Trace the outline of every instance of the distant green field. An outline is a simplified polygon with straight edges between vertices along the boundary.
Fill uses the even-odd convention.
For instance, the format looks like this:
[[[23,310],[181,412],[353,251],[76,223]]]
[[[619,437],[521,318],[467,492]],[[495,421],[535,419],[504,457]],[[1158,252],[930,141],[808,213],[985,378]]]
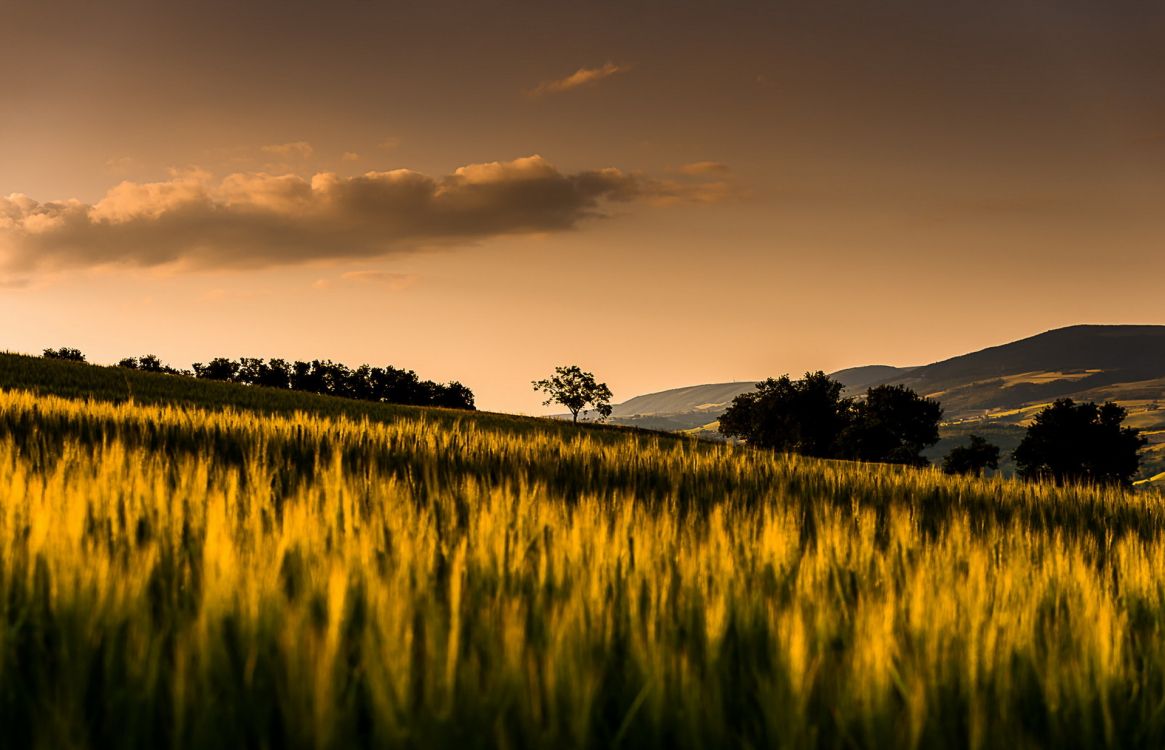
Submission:
[[[555,748],[857,747],[1165,747],[1165,506],[1160,495],[946,477],[935,471],[809,460],[668,436],[462,412],[388,407],[130,373],[119,391],[113,370],[8,357],[5,372],[40,381],[39,391],[0,391],[0,731],[5,747],[256,748],[446,747]],[[86,401],[42,394],[66,388]]]

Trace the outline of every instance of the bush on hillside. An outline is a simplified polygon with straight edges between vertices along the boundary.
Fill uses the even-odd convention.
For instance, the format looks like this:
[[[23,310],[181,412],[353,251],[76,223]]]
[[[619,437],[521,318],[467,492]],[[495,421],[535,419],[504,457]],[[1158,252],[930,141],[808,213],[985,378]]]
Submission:
[[[948,474],[974,475],[981,476],[989,469],[994,470],[998,469],[1000,455],[1000,448],[978,435],[971,434],[969,438],[969,445],[953,447],[944,458],[943,467],[944,472]]]
[[[1140,449],[1149,442],[1137,429],[1122,426],[1128,410],[1111,401],[1098,406],[1095,402],[1077,403],[1070,399],[1060,399],[1036,415],[1023,440],[1014,453],[1018,475],[1027,479],[1050,480],[1060,485],[1071,482],[1104,485],[1130,486],[1140,466]]]
[[[79,349],[67,347],[62,347],[57,349],[47,348],[43,350],[42,356],[47,359],[52,359],[81,362],[86,362],[86,357]]]

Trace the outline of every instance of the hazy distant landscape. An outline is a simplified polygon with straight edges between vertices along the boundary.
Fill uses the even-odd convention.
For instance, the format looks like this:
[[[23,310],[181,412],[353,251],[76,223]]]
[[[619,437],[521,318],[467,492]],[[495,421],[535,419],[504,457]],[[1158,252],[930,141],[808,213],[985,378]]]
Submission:
[[[1034,414],[1057,398],[1072,398],[1079,401],[1114,401],[1129,410],[1129,424],[1143,430],[1150,441],[1145,453],[1141,478],[1147,482],[1165,480],[1165,408],[1158,408],[1165,400],[1165,326],[1072,326],[924,366],[900,367],[877,365],[841,370],[830,375],[856,394],[875,384],[903,384],[943,404],[942,440],[927,452],[935,460],[970,433],[985,435],[1009,453],[1022,439],[1023,428]],[[614,406],[612,423],[688,433],[716,439],[715,421],[735,396],[753,389],[754,381],[685,387],[636,397]],[[1001,469],[1009,473],[1012,465],[1006,460]]]

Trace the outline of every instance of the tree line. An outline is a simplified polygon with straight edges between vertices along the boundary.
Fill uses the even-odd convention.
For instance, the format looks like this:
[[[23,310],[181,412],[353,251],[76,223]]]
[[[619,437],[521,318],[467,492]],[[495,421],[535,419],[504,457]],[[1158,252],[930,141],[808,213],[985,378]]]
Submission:
[[[200,379],[297,391],[374,402],[475,410],[474,395],[468,387],[456,381],[443,384],[428,380],[421,380],[415,372],[390,366],[376,367],[364,364],[354,368],[330,360],[294,361],[245,357],[236,360],[219,356],[204,363],[194,363],[191,370],[180,370],[166,365],[155,354],[121,359],[116,366],[128,369],[192,377]],[[78,349],[66,348],[44,350],[43,357],[84,362],[86,357]]]
[[[737,396],[719,422],[719,432],[757,447],[821,458],[857,460],[918,466],[930,464],[922,453],[938,441],[942,406],[902,385],[877,385],[858,398],[844,396],[844,385],[819,371],[794,381],[787,376],[758,383],[756,390]],[[1029,480],[1130,486],[1140,466],[1140,451],[1148,442],[1138,429],[1124,426],[1127,410],[1115,403],[1080,403],[1061,398],[1035,415],[1013,455],[1017,476]],[[980,474],[999,467],[1000,448],[973,434],[966,445],[954,447],[943,460],[944,471],[953,474]]]

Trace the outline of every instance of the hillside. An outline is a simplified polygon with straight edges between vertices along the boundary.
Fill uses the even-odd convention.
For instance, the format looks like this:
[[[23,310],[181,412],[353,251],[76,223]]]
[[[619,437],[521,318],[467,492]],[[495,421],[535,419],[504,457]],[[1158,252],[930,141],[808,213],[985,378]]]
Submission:
[[[616,424],[631,425],[650,429],[671,430],[688,430],[701,427],[716,420],[737,395],[752,390],[757,381],[733,382],[682,387],[635,397],[613,407],[611,421]],[[912,368],[900,368],[883,365],[873,365],[845,369],[830,374],[853,392],[859,392],[872,384],[910,372]]]
[[[1157,406],[1165,401],[1165,326],[1116,326],[1082,325],[1059,329],[911,369],[882,366],[859,367],[832,373],[855,394],[872,385],[900,383],[943,403],[946,421],[942,428],[943,439],[927,455],[936,460],[971,432],[984,435],[1003,448],[1006,456],[1020,442],[1024,426],[1034,413],[1057,398],[1069,397],[1078,400],[1114,400],[1129,410],[1129,423],[1145,431],[1151,443],[1145,454],[1143,477],[1149,479],[1165,471],[1165,409]],[[630,399],[625,405],[635,404],[633,415],[617,408],[613,422],[660,429],[688,430],[711,437],[715,421],[736,394],[750,389],[737,384],[720,384],[677,389]],[[1010,460],[1004,460],[1003,471],[1011,471]],[[725,396],[718,406],[712,396]]]
[[[440,425],[448,425],[471,416],[476,425],[518,432],[541,432],[560,435],[568,426],[555,421],[507,414],[378,403],[286,390],[199,379],[188,377],[9,353],[0,353],[0,389],[24,390],[39,394],[119,404],[129,402],[140,405],[172,406],[213,410],[230,409],[277,415],[289,415],[299,412],[324,417],[385,422],[422,417]],[[628,428],[617,425],[588,425],[584,428],[598,435],[625,434]]]
[[[1154,635],[1165,620],[1156,574],[1165,532],[1159,499],[1100,490],[945,477],[933,471],[799,459],[741,447],[549,423],[551,433],[465,411],[444,420],[433,410],[399,409],[387,420],[59,398],[14,390],[0,394],[0,724],[11,747],[470,747],[553,748],[1162,746],[1165,657]],[[104,369],[71,364],[57,376],[101,379]]]
[[[1115,394],[1114,386],[1137,383],[1139,391],[1159,398],[1164,392],[1161,387],[1165,382],[1165,326],[1091,326],[1083,325],[1054,330],[1017,341],[937,362],[882,381],[902,383],[925,395],[941,400],[949,418],[961,418],[995,410],[1017,408],[1026,404],[1046,402],[1062,397],[1085,398],[1101,388]]]

